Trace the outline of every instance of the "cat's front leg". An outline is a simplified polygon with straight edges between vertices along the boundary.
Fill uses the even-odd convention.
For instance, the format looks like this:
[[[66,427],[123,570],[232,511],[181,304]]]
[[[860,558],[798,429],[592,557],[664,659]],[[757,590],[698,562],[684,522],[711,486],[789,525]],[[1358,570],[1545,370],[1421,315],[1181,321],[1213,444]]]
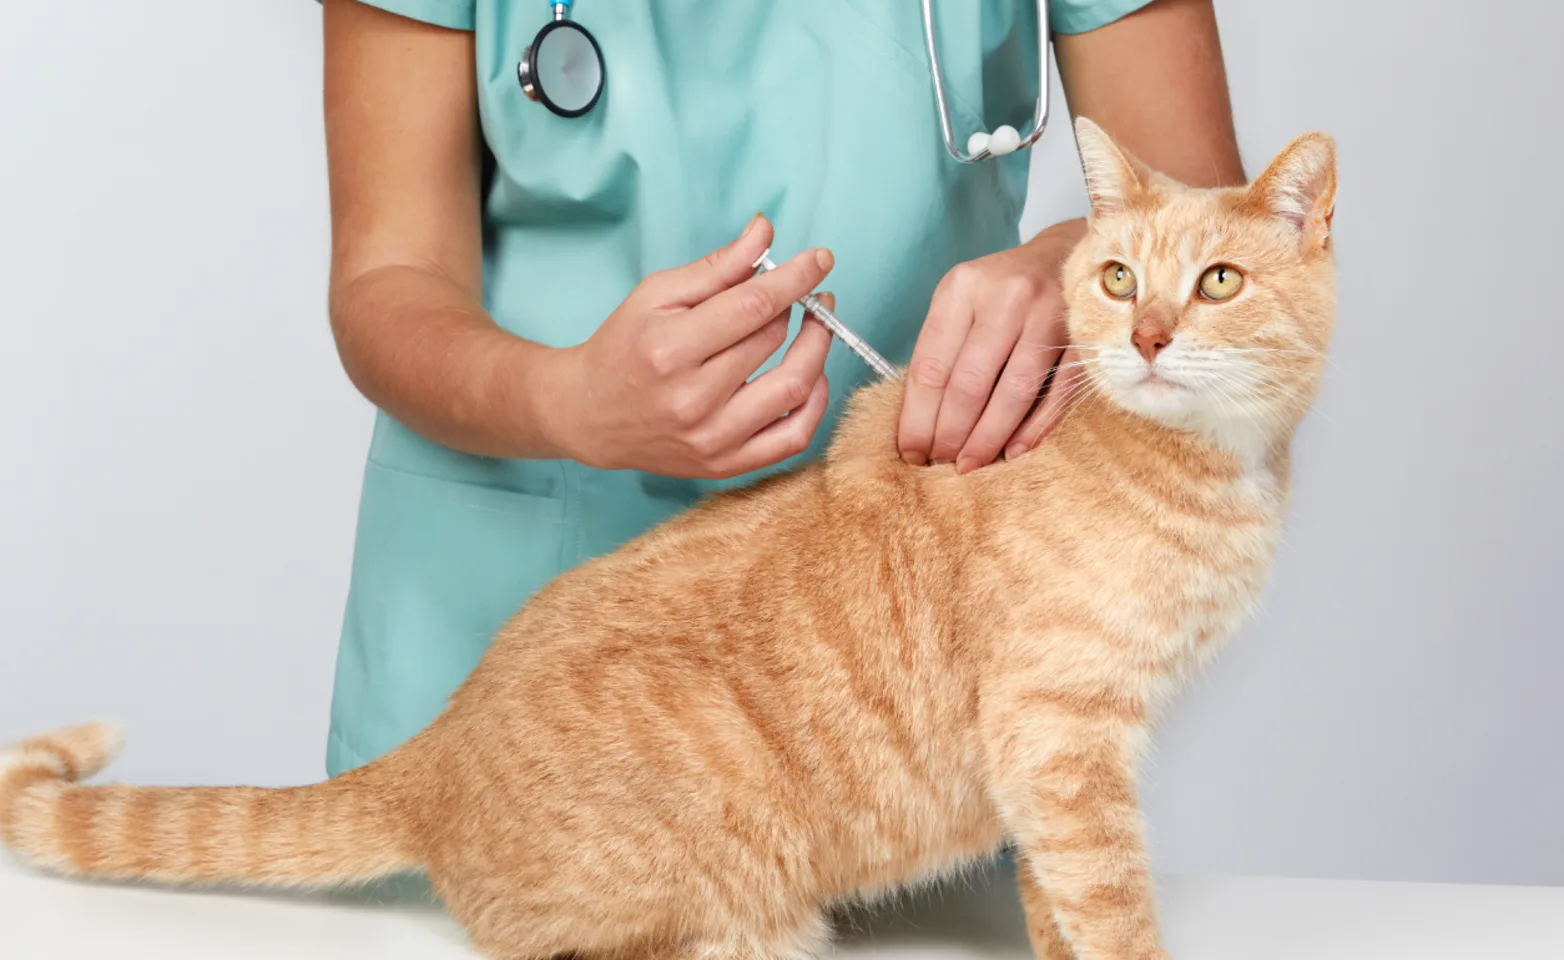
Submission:
[[[996,791],[1007,828],[1022,854],[1017,868],[1030,872],[1038,888],[1033,901],[1051,906],[1054,921],[1077,960],[1165,960],[1156,917],[1154,886],[1144,850],[1142,820],[1135,788],[1135,741],[1142,731],[1119,722],[1082,719],[1066,722],[1056,715],[1023,719],[1002,742],[995,757]],[[1039,948],[1039,956],[1056,959]]]
[[[1079,960],[1061,931],[1055,917],[1052,899],[1042,887],[1035,872],[1023,855],[1017,859],[1017,877],[1020,897],[1025,913],[1029,937],[1035,956],[1041,960]]]

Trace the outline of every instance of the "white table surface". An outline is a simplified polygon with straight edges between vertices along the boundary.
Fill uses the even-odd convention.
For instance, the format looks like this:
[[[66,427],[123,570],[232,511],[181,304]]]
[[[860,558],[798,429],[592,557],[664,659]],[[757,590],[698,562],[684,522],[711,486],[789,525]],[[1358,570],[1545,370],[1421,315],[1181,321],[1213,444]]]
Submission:
[[[0,853],[0,959],[113,958],[117,960],[241,960],[375,957],[379,960],[473,958],[459,929],[430,899],[418,882],[386,887],[370,893],[307,897],[172,892],[147,888],[83,884],[32,874]],[[1564,888],[1484,887],[1313,880],[1171,878],[1162,882],[1163,925],[1174,960],[1558,960],[1564,957]],[[869,918],[855,917],[837,949],[842,955],[910,960],[1030,957],[1010,876],[987,873],[902,902]]]

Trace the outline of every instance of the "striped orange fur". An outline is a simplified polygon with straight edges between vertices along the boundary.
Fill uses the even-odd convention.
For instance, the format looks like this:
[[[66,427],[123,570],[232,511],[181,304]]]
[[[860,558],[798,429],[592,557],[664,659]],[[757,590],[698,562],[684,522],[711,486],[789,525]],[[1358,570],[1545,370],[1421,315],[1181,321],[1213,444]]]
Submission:
[[[1094,207],[1091,227],[1062,274],[1079,365],[1061,368],[1053,388],[1081,394],[1060,428],[1033,452],[973,473],[903,464],[894,445],[902,387],[886,382],[859,392],[823,462],[712,501],[551,583],[516,615],[434,725],[383,759],[324,784],[283,790],[82,785],[114,755],[114,732],[93,724],[22,742],[0,765],[0,839],[29,863],[71,875],[194,884],[333,885],[420,867],[488,957],[801,957],[824,945],[826,905],[939,875],[1013,842],[1035,949],[1047,960],[1144,960],[1163,957],[1135,787],[1136,766],[1157,715],[1255,604],[1285,519],[1289,440],[1317,388],[1334,315],[1334,147],[1318,133],[1295,140],[1249,188],[1191,190],[1148,170],[1085,120],[1077,127]],[[1198,278],[1213,263],[1242,272],[1244,287],[1227,302],[1200,298]],[[1123,263],[1139,280],[1134,297],[1111,296],[1102,279],[1108,263]]]

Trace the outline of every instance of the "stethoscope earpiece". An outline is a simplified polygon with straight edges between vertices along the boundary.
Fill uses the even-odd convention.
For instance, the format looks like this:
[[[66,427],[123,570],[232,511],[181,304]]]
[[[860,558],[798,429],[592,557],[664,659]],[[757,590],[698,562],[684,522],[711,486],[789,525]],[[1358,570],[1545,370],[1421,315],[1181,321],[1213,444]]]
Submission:
[[[1047,0],[1037,0],[1038,33],[1039,89],[1030,131],[1023,135],[1014,126],[1002,125],[991,133],[980,130],[968,137],[965,153],[958,147],[944,86],[931,0],[921,0],[921,15],[936,107],[942,138],[949,154],[960,163],[971,163],[1012,153],[1020,149],[1029,148],[1041,138],[1047,125],[1050,93],[1049,52],[1050,28]]]
[[[981,155],[1002,156],[1015,152],[1021,145],[1020,133],[1012,126],[1006,124],[999,127],[991,133],[984,131],[974,132],[967,141],[967,152],[974,157]]]
[[[539,31],[532,44],[526,48],[518,65],[518,79],[525,95],[561,117],[580,117],[595,105],[603,90],[605,73],[603,56],[598,43],[588,30],[568,18],[570,2],[551,1],[554,18]]]

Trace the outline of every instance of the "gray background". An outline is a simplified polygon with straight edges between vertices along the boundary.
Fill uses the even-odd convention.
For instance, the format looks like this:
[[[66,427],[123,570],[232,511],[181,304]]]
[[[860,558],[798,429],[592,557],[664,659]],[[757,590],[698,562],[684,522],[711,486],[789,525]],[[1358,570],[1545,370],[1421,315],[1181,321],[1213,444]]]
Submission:
[[[1144,790],[1161,870],[1564,885],[1563,643],[1555,615],[1564,568],[1564,434],[1554,422],[1564,404],[1564,330],[1550,281],[1564,257],[1558,164],[1564,11],[1538,1],[1480,10],[1464,0],[1220,2],[1241,141],[1252,171],[1299,131],[1323,127],[1340,140],[1341,311],[1334,365],[1318,411],[1299,440],[1296,507],[1265,612],[1171,719]],[[0,697],[0,740],[105,713],[127,722],[133,742],[117,773],[146,782],[303,782],[320,775],[330,683],[370,412],[339,371],[324,317],[327,223],[319,95],[319,8],[303,0],[161,0],[151,3],[0,4]],[[1028,230],[1084,208],[1072,144],[1061,126],[1037,151]]]

